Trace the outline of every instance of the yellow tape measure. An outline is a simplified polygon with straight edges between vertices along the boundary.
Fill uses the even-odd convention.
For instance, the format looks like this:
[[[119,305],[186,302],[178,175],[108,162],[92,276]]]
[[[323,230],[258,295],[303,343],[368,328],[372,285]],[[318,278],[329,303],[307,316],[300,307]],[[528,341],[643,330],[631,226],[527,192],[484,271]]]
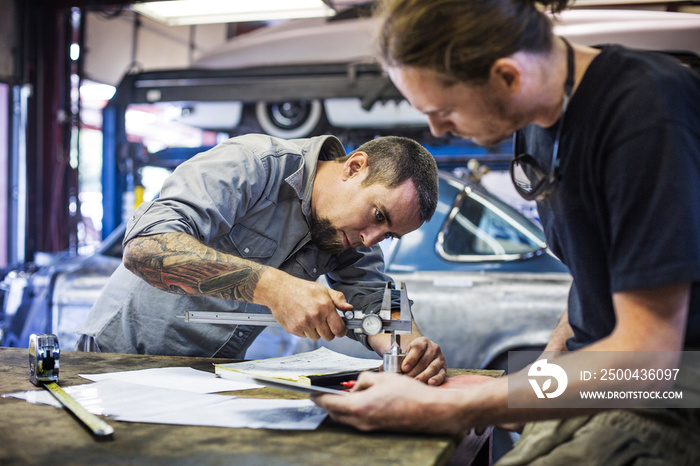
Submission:
[[[52,394],[65,408],[69,410],[92,431],[93,434],[100,437],[112,435],[114,431],[113,427],[104,421],[88,411],[66,392],[55,382],[44,383],[44,385]]]
[[[100,437],[112,436],[114,428],[98,417],[88,411],[58,385],[59,361],[60,351],[57,336],[53,334],[45,334],[39,335],[31,334],[29,345],[29,376],[32,383],[38,386],[42,385],[67,409],[71,412],[92,431],[93,435]]]

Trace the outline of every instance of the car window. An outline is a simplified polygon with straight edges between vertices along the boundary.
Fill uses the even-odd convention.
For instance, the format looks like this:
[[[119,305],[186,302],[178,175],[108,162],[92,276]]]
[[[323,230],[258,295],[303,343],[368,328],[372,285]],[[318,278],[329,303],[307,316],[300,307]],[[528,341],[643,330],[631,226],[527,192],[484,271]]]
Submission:
[[[458,196],[445,225],[438,238],[438,250],[447,260],[505,260],[518,258],[535,253],[546,246],[540,230],[524,218],[517,216],[475,192],[465,191]]]

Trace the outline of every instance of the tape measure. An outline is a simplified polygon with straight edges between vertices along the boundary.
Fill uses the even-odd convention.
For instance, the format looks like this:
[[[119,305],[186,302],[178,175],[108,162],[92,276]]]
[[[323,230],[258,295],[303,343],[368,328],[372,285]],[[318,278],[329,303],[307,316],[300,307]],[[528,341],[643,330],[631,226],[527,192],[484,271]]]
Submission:
[[[29,377],[31,382],[36,386],[40,386],[44,383],[54,382],[58,382],[60,349],[57,336],[52,334],[31,334],[29,342]]]
[[[29,342],[29,379],[35,386],[43,386],[67,409],[71,412],[97,437],[107,437],[113,435],[114,428],[98,417],[88,411],[58,385],[60,349],[57,336],[53,334],[31,334]]]

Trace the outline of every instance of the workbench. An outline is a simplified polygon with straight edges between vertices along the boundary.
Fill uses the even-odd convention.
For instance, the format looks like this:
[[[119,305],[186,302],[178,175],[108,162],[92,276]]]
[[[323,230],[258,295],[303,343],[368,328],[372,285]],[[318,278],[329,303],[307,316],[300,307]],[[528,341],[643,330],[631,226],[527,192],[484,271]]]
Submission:
[[[399,465],[490,464],[491,452],[491,430],[478,436],[473,433],[464,438],[441,435],[426,435],[379,432],[365,433],[327,419],[315,431],[282,431],[261,429],[225,428],[119,422],[106,419],[115,429],[113,438],[98,441],[66,410],[10,398],[0,398],[0,465],[102,465],[106,464],[155,465],[259,465],[263,466],[288,465]],[[64,387],[91,382],[78,376],[79,373],[101,373],[161,367],[189,367],[214,373],[214,363],[237,362],[231,359],[218,359],[61,351],[59,384]],[[24,348],[0,348],[0,394],[31,390],[43,390],[33,385],[28,379],[28,350]],[[229,392],[240,397],[300,398],[308,395],[271,388]]]

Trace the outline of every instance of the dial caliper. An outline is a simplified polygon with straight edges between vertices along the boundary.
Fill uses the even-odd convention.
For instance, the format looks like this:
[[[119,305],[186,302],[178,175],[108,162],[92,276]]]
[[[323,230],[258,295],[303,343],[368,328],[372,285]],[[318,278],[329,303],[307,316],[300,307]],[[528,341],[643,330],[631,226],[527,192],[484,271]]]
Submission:
[[[392,333],[392,343],[391,350],[384,354],[384,371],[389,372],[401,373],[401,364],[405,356],[400,347],[400,334],[410,335],[412,331],[412,321],[411,310],[404,282],[400,286],[400,297],[399,318],[392,318],[392,289],[391,282],[387,282],[384,292],[381,306],[378,313],[366,313],[361,310],[345,311],[342,316],[347,328],[357,334],[374,335]],[[280,325],[271,314],[259,314],[213,311],[185,311],[185,315],[181,316],[186,322],[203,323],[244,325],[267,326],[275,326]]]

